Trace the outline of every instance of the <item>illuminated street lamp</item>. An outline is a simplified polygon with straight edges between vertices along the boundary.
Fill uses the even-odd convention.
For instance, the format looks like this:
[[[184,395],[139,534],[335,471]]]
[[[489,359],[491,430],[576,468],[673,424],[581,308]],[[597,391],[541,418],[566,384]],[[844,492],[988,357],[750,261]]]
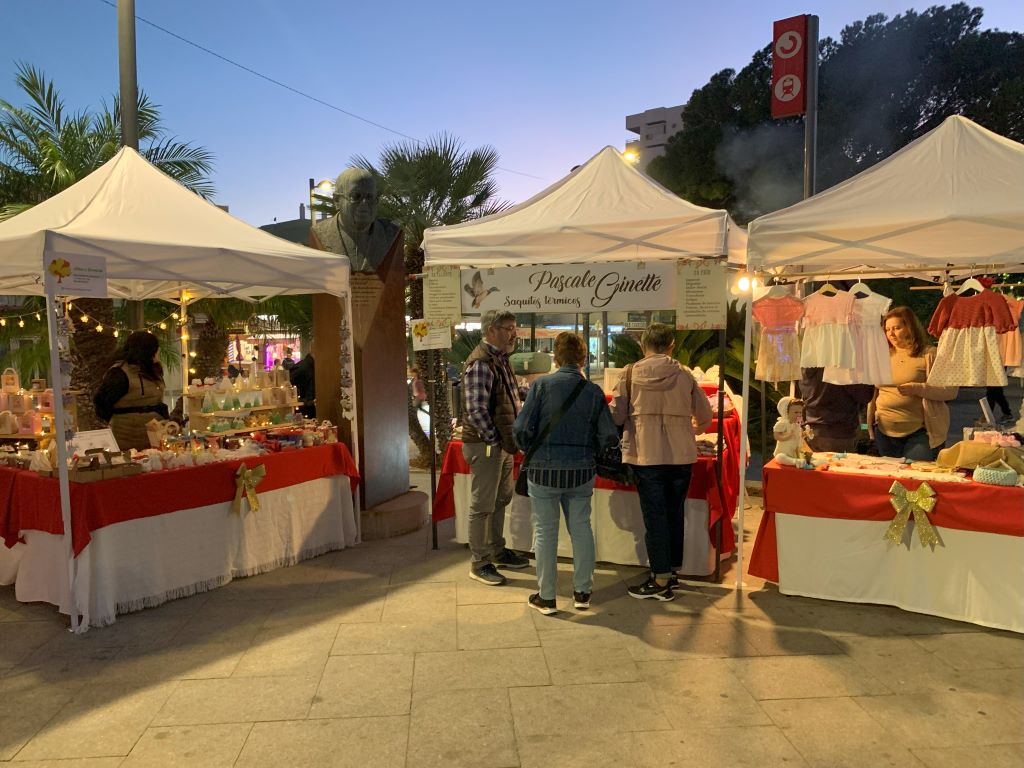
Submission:
[[[628,162],[632,164],[636,164],[639,160],[639,153],[632,149],[626,149],[623,154],[623,158]]]
[[[335,184],[332,180],[326,179],[316,183],[313,178],[309,178],[309,203],[310,219],[313,223],[316,219],[314,206],[316,201],[316,196],[329,197],[333,194]]]

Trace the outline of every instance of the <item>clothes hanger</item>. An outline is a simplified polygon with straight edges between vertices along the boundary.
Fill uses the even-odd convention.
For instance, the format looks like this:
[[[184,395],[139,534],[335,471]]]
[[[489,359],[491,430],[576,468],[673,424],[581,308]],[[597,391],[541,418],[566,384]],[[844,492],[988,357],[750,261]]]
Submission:
[[[830,278],[826,277],[826,282],[823,286],[818,289],[817,293],[822,294],[826,294],[830,292],[834,295],[839,294],[839,289],[834,286],[828,281]]]
[[[976,278],[972,277],[966,280],[960,285],[956,291],[956,295],[962,295],[967,291],[972,289],[979,293],[985,291],[985,288]]]
[[[873,293],[869,286],[863,282],[859,275],[857,282],[847,290],[857,298],[865,298]],[[862,296],[858,296],[858,294],[863,294]]]

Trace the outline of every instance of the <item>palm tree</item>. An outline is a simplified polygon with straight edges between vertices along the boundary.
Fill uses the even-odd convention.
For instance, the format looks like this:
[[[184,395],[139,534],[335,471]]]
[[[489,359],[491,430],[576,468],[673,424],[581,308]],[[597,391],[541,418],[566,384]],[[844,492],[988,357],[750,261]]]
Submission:
[[[84,178],[114,156],[121,146],[120,105],[116,95],[110,107],[104,102],[100,111],[68,112],[58,89],[41,71],[22,62],[17,66],[16,83],[28,102],[23,108],[0,99],[0,221],[15,215],[55,195]],[[210,197],[214,191],[209,176],[213,166],[213,155],[205,149],[168,136],[160,121],[159,108],[140,90],[138,101],[140,153],[162,171],[203,197]],[[85,429],[97,426],[92,416],[91,399],[116,345],[112,337],[84,328],[76,330],[72,341],[77,362],[72,385],[83,391],[79,404],[80,426]],[[110,327],[114,319],[114,309],[110,301],[94,299],[78,302],[78,310]]]
[[[422,142],[402,142],[384,147],[376,164],[361,155],[352,158],[352,164],[370,171],[378,178],[378,186],[381,190],[380,215],[395,221],[403,228],[405,237],[405,267],[408,274],[422,273],[424,264],[423,233],[429,227],[454,224],[504,210],[508,204],[497,199],[498,186],[493,177],[499,161],[497,150],[486,146],[467,152],[459,140],[447,134],[441,134]],[[435,382],[435,392],[430,404],[433,413],[439,451],[443,455],[451,436],[451,409],[449,400],[444,394],[447,380],[443,356],[432,352],[415,352],[416,364],[424,377]],[[420,452],[420,463],[429,462],[430,444],[423,432],[410,398],[409,409],[410,433]],[[421,281],[412,282],[407,294],[407,311],[411,317],[423,317],[423,290]]]

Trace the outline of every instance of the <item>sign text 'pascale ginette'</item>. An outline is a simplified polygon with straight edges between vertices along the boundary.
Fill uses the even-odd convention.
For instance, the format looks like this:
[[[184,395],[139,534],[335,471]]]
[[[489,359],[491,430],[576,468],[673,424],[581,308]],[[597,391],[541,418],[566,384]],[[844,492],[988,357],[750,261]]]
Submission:
[[[612,262],[601,264],[538,265],[461,271],[463,314],[478,314],[490,309],[507,309],[514,312],[579,312],[674,308],[676,300],[676,273],[674,261],[641,262]]]

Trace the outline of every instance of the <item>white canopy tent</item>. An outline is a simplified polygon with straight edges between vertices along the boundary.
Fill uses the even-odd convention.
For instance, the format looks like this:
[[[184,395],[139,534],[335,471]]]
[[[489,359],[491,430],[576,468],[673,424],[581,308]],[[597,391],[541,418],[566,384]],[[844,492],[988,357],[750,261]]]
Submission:
[[[492,267],[544,264],[585,264],[602,262],[725,258],[727,264],[746,264],[747,235],[724,210],[706,208],[689,203],[645,175],[613,147],[607,146],[574,171],[528,200],[504,211],[460,224],[426,229],[423,242],[426,266]],[[720,373],[720,391],[724,384],[724,365]]]
[[[427,265],[453,265],[487,267],[507,265],[577,263],[676,258],[703,258],[727,255],[731,263],[745,263],[746,235],[731,219],[726,211],[692,205],[658,184],[609,146],[604,148],[582,166],[528,200],[505,211],[460,224],[426,229],[423,245]]]
[[[754,220],[749,226],[749,260],[752,271],[789,272],[928,271],[941,274],[945,269],[1013,271],[1024,266],[1024,146],[992,132],[963,117],[951,116],[936,128],[865,171],[806,200]]]
[[[948,116],[942,124],[874,166],[829,189],[789,207],[758,218],[749,224],[748,260],[750,272],[800,277],[848,274],[881,277],[912,275],[966,274],[985,271],[1024,271],[1024,145],[993,133],[962,116]],[[745,379],[749,377],[751,345],[750,304],[748,300],[744,358]],[[740,525],[742,530],[744,489],[741,481]]]
[[[154,167],[133,150],[126,147],[96,171],[63,192],[0,225],[0,294],[43,295],[44,264],[56,257],[96,256],[105,258],[108,297],[129,299],[160,298],[174,302],[208,296],[250,298],[287,294],[328,293],[339,297],[351,317],[348,258],[290,243],[240,221],[190,191]],[[57,435],[65,424],[62,390],[66,385],[60,372],[56,332],[57,308],[52,296],[46,298]],[[71,549],[70,500],[65,442],[57,439],[61,504],[72,594],[74,594],[75,560]],[[75,606],[71,605],[72,627],[79,630]]]
[[[236,219],[166,176],[132,149],[127,148],[77,184],[0,225],[0,293],[42,295],[42,256],[94,255],[106,258],[110,297],[132,299],[176,297],[183,287],[193,296],[223,296],[248,297],[308,293],[329,293],[343,297],[348,291],[350,269],[347,258],[285,241]]]

